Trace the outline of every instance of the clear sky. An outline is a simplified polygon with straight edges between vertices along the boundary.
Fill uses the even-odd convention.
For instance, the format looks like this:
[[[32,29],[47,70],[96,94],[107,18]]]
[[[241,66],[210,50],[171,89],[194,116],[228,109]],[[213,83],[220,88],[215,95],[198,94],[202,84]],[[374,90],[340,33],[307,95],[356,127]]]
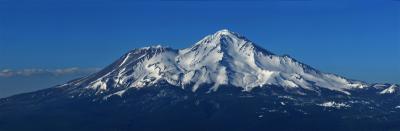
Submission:
[[[127,0],[0,0],[0,71],[7,69],[18,71],[26,69],[40,69],[47,70],[68,69],[72,67],[88,69],[105,67],[129,50],[134,48],[158,44],[178,48],[189,47],[206,35],[225,28],[243,35],[259,45],[277,54],[287,54],[322,71],[338,74],[349,78],[371,82],[381,82],[400,83],[400,0],[394,0],[269,0],[164,0],[160,1],[152,0],[131,1]],[[23,88],[14,84],[4,78],[1,87]],[[45,84],[37,81],[31,84],[37,86],[48,86],[57,82]],[[33,77],[46,78],[37,75],[27,75],[23,77]],[[58,82],[62,82],[67,79],[63,76]],[[16,82],[20,78],[13,78]],[[76,71],[82,73],[87,71]]]

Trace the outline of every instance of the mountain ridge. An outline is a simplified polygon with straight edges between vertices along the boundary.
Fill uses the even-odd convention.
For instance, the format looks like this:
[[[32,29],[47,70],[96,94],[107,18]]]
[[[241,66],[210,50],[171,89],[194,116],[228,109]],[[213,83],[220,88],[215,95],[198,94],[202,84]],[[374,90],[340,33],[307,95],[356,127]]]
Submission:
[[[191,47],[182,49],[176,49],[159,45],[133,49],[108,66],[96,73],[86,77],[80,78],[55,87],[58,88],[69,87],[78,88],[82,88],[82,93],[86,90],[95,90],[96,94],[111,91],[117,94],[122,95],[128,88],[141,88],[155,84],[159,81],[163,80],[172,85],[184,88],[191,88],[194,93],[202,85],[211,85],[208,91],[217,91],[220,85],[229,85],[242,88],[245,91],[250,91],[255,88],[264,88],[270,85],[280,86],[284,88],[297,89],[301,90],[304,89],[319,93],[320,88],[325,88],[334,91],[336,91],[351,95],[351,90],[367,88],[373,88],[380,86],[378,94],[388,94],[396,92],[399,84],[382,84],[376,83],[370,84],[362,81],[354,80],[331,73],[324,73],[287,55],[277,55],[259,46],[245,37],[239,34],[225,29],[223,29],[210,35],[206,36]],[[251,79],[246,81],[243,79]]]
[[[369,84],[364,82],[352,80],[333,74],[322,72],[288,56],[279,56],[260,47],[244,37],[226,30],[222,30],[206,37],[191,47],[179,50],[160,46],[155,46],[133,49],[102,70],[89,76],[73,80],[55,87],[0,99],[0,130],[14,131],[12,130],[97,130],[101,131],[120,130],[257,130],[399,130],[400,114],[400,86],[396,84]]]

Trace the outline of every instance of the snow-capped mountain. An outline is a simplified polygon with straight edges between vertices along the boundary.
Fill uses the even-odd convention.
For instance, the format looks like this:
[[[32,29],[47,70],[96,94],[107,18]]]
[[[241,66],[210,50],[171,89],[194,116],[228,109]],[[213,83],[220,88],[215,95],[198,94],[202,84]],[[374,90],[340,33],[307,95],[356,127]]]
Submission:
[[[119,59],[99,72],[83,78],[79,78],[58,86],[34,92],[16,95],[11,97],[0,99],[0,130],[106,130],[217,130],[387,130],[400,130],[400,86],[396,84],[371,84],[360,81],[352,80],[333,74],[321,72],[288,56],[280,56],[264,49],[239,34],[226,30],[221,30],[205,37],[191,47],[183,49],[173,49],[168,47],[156,46],[134,49],[125,54]]]
[[[72,83],[78,86],[95,90],[99,93],[106,92],[111,90],[116,91],[112,88],[119,88],[118,94],[122,94],[127,88],[141,88],[154,85],[160,81],[165,81],[172,85],[190,89],[195,92],[201,85],[211,85],[208,91],[217,91],[220,85],[229,85],[242,88],[245,91],[250,91],[254,88],[266,88],[270,85],[280,86],[285,88],[294,89],[304,89],[316,92],[319,92],[320,88],[324,88],[349,94],[348,90],[364,88],[368,86],[365,82],[350,80],[333,74],[323,73],[288,56],[280,56],[270,52],[258,46],[243,36],[228,30],[221,30],[213,34],[207,36],[189,48],[178,50],[166,47],[158,46],[147,47],[133,50],[126,54],[120,59],[110,66],[95,75],[82,79],[78,82]]]

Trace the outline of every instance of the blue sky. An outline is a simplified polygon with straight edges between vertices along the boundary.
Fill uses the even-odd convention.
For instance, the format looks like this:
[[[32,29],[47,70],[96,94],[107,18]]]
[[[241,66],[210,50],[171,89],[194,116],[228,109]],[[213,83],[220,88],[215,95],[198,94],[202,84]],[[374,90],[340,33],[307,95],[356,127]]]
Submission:
[[[249,1],[231,0],[192,0],[188,1],[180,0],[147,1],[103,0],[0,0],[0,70],[9,69],[17,70],[30,69],[49,69],[54,70],[74,67],[83,68],[101,68],[112,62],[129,50],[134,48],[158,44],[169,46],[175,48],[183,48],[188,47],[206,35],[225,28],[243,35],[259,45],[277,54],[287,54],[299,60],[325,72],[335,73],[349,78],[371,82],[383,82],[400,83],[400,1],[396,0],[342,0],[334,1],[322,0],[318,1],[310,0],[253,0]],[[61,83],[67,80],[81,75],[70,76],[51,83],[45,84],[41,81],[29,81],[36,86],[50,86],[55,83]],[[15,89],[27,87],[14,85],[9,81],[0,85]],[[31,77],[46,78],[39,75],[33,75]]]

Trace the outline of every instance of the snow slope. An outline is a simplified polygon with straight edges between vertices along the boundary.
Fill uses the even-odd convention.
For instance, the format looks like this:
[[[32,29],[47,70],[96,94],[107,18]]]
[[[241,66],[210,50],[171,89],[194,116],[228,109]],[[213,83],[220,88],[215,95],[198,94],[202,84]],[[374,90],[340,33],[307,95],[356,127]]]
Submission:
[[[217,91],[221,85],[229,85],[242,88],[246,92],[258,87],[266,88],[270,85],[275,85],[290,89],[302,89],[319,92],[319,89],[324,88],[349,94],[348,90],[363,88],[369,86],[365,83],[351,80],[332,74],[321,72],[288,56],[282,56],[276,55],[258,46],[246,38],[236,33],[226,30],[221,30],[213,34],[205,37],[190,48],[178,50],[160,46],[147,47],[133,50],[128,53],[111,65],[98,73],[78,81],[72,84],[77,86],[89,89],[93,89],[100,93],[117,89],[118,95],[122,95],[124,91],[129,88],[142,88],[153,85],[161,81],[165,81],[172,85],[178,86],[184,88],[190,88],[193,92],[203,87],[202,85],[209,85],[209,91]]]

